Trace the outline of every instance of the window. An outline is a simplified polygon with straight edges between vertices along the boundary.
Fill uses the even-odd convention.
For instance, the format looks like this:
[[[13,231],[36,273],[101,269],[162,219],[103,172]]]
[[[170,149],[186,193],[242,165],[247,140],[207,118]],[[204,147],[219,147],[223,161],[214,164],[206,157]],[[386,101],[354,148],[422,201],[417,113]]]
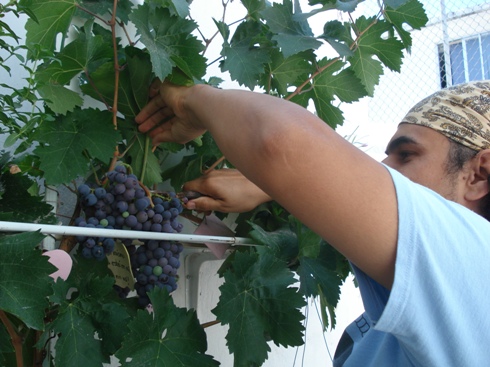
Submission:
[[[449,60],[446,60],[443,44],[439,45],[439,56],[440,74],[441,88],[466,82],[475,80],[490,79],[490,32],[473,37],[451,42],[449,46]],[[446,72],[448,67],[450,68],[450,73]]]

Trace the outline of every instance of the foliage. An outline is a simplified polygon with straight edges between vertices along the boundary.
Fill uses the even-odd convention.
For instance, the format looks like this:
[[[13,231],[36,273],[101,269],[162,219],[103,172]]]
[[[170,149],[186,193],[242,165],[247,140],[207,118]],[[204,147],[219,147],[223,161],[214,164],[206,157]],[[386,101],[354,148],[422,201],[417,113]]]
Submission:
[[[350,103],[372,94],[385,68],[399,72],[404,55],[412,45],[410,29],[420,29],[428,20],[419,0],[380,0],[377,14],[353,17],[360,1],[308,0],[310,11],[302,12],[299,1],[241,0],[245,16],[233,22],[225,19],[231,1],[223,1],[223,18],[214,20],[215,30],[204,30],[193,16],[190,0],[150,0],[134,3],[130,0],[12,0],[0,5],[0,67],[14,80],[9,62],[15,58],[25,72],[22,84],[0,83],[0,129],[6,139],[0,159],[0,220],[46,223],[57,221],[41,198],[45,185],[63,185],[74,191],[78,179],[98,181],[119,161],[127,163],[146,186],[152,187],[164,181],[176,188],[218,163],[216,169],[228,165],[209,133],[185,145],[167,144],[152,148],[148,137],[138,132],[132,119],[148,100],[149,85],[156,78],[186,85],[205,83],[220,86],[222,75],[210,75],[210,66],[218,61],[220,71],[243,87],[314,108],[315,113],[333,128],[344,123],[340,103]],[[0,366],[27,365],[100,366],[116,356],[123,366],[212,366],[220,364],[207,351],[205,334],[194,311],[178,308],[165,291],[152,291],[153,314],[138,309],[133,297],[121,301],[113,291],[114,279],[105,262],[84,261],[74,248],[70,253],[76,261],[68,280],[53,281],[49,276],[53,269],[42,253],[43,234],[37,233],[3,234],[0,239]],[[219,304],[212,310],[221,324],[228,325],[227,344],[237,366],[260,366],[267,359],[271,342],[283,346],[297,346],[305,343],[301,310],[310,296],[320,298],[325,328],[335,326],[335,307],[339,298],[340,286],[350,271],[346,259],[275,203],[269,203],[237,217],[237,234],[251,236],[258,247],[233,251],[219,272],[224,279]],[[26,36],[24,41],[5,20],[7,15],[25,21]],[[327,20],[331,11],[349,12],[349,21]],[[314,35],[310,22],[324,16],[323,33]],[[221,42],[218,55],[210,55],[210,42]],[[54,357],[47,348],[50,343],[54,345]]]

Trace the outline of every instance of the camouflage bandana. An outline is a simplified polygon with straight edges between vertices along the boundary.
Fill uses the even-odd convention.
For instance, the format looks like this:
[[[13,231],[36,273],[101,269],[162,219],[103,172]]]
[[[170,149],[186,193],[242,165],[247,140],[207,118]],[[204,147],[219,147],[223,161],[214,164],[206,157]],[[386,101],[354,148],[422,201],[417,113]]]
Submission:
[[[437,92],[426,98],[413,107],[402,120],[401,123],[406,123],[419,125],[428,127],[441,133],[450,139],[474,150],[479,151],[485,149],[490,148],[490,80],[460,84]]]

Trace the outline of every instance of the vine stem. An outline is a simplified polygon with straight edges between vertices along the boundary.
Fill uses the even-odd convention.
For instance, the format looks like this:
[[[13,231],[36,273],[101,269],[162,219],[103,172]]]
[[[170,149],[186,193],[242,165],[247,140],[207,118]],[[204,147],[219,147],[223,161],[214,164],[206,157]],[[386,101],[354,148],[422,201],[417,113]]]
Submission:
[[[204,328],[205,328],[219,324],[220,324],[220,321],[218,320],[214,320],[216,321],[213,321],[201,324],[201,327]]]
[[[223,156],[217,160],[207,169],[203,172],[204,175],[208,174],[210,172],[214,169],[222,162],[225,160],[225,156]]]
[[[120,70],[119,66],[117,50],[117,44],[116,31],[115,27],[117,23],[116,20],[116,15],[118,0],[114,0],[113,5],[113,10],[111,19],[109,23],[111,30],[113,46],[114,58],[114,69],[115,73],[114,92],[114,98],[112,110],[113,116],[113,123],[116,130],[117,130],[117,115],[118,97],[119,75]]]
[[[13,346],[15,350],[16,359],[17,363],[17,367],[23,367],[22,343],[21,338],[14,328],[12,324],[3,310],[0,310],[0,319],[5,326],[10,337],[12,341]]]

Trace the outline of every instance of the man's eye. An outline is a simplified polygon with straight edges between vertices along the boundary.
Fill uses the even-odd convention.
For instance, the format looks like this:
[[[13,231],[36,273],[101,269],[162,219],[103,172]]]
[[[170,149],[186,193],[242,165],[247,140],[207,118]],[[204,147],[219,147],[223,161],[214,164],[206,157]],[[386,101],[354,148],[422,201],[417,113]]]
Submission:
[[[402,151],[398,152],[398,158],[401,160],[405,160],[409,158],[413,153],[408,151]]]

